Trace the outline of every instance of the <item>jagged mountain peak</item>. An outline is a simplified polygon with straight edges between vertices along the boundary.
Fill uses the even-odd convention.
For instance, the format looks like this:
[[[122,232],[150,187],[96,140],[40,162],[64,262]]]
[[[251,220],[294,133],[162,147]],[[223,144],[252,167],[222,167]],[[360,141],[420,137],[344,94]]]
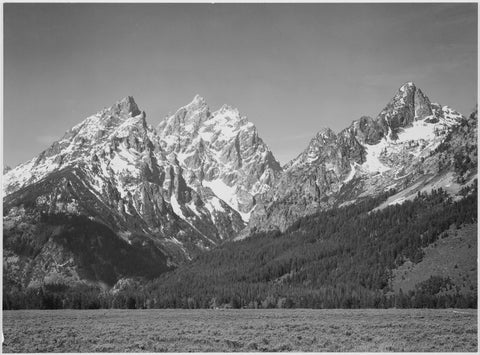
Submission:
[[[327,145],[335,141],[336,141],[337,137],[336,133],[331,129],[327,127],[322,127],[315,135],[310,141],[307,150],[311,150],[312,148],[317,149],[322,146]]]
[[[138,106],[133,97],[134,96],[126,96],[104,111],[109,112],[115,115],[126,116],[136,116],[140,114],[141,112]]]
[[[192,103],[206,103],[206,101],[204,97],[198,94],[196,94],[191,102]]]
[[[131,147],[139,152],[154,149],[151,141],[156,139],[155,132],[147,125],[145,112],[141,111],[132,96],[127,96],[114,104],[88,117],[67,131],[59,140],[55,141],[46,149],[37,156],[13,169],[4,176],[4,194],[12,193],[23,187],[36,182],[51,173],[72,166],[86,164],[90,166],[92,162],[98,160],[98,156],[110,157],[120,146],[125,146],[127,150]]]
[[[322,160],[322,158],[325,154],[329,156],[329,146],[336,144],[337,140],[337,136],[333,130],[327,127],[322,127],[315,135],[310,141],[306,149],[295,158],[286,164],[283,168],[286,170],[306,164],[307,165],[315,164]]]
[[[327,127],[322,127],[316,134],[314,138],[314,139],[323,138],[331,138],[335,136],[335,132],[331,129]]]
[[[190,111],[199,111],[197,110],[205,111],[209,111],[209,108],[205,98],[198,94],[196,94],[190,103],[189,103],[178,110],[177,113],[183,111],[183,110]]]
[[[400,129],[412,126],[414,121],[422,120],[429,116],[431,116],[433,112],[433,107],[428,97],[412,82],[408,82],[401,86],[393,97],[377,117],[377,122],[381,125],[385,132],[389,132],[388,135],[391,139],[396,139]]]
[[[474,174],[468,171],[459,176],[457,172],[459,164],[452,166],[452,151],[446,154],[438,152],[446,147],[445,143],[456,129],[467,125],[462,115],[447,106],[431,103],[428,97],[412,82],[405,82],[395,93],[392,98],[376,118],[362,116],[336,135],[332,130],[323,128],[313,137],[304,151],[284,166],[284,172],[279,181],[268,193],[252,214],[248,228],[285,228],[298,217],[314,212],[321,208],[328,208],[337,203],[354,203],[357,199],[391,189],[403,190],[414,186],[405,192],[408,198],[414,197],[416,191],[422,189],[426,190],[434,186],[445,186],[454,194],[460,191],[461,185],[458,181],[472,181]],[[467,144],[473,147],[476,142],[470,137]],[[404,201],[400,191],[399,201]],[[464,161],[474,161],[471,157]]]
[[[221,138],[230,139],[237,135],[239,130],[250,129],[256,130],[253,123],[249,122],[246,117],[241,115],[238,109],[226,104],[217,110],[212,112],[203,97],[196,95],[190,103],[178,109],[174,115],[167,117],[158,124],[157,131],[162,133],[165,138],[172,135],[180,136],[181,140],[194,140],[196,137],[208,142],[212,138]],[[164,142],[168,145],[170,143]]]
[[[205,107],[209,108],[209,107],[206,100],[202,95],[196,94],[190,103],[189,103],[180,109],[184,108],[188,110],[193,110]],[[236,108],[228,104],[223,104],[219,109],[214,112],[224,112],[228,111],[235,112],[239,112],[238,108]]]
[[[97,141],[105,137],[110,133],[116,131],[121,131],[125,132],[136,126],[140,130],[147,130],[146,113],[140,110],[137,104],[132,96],[126,96],[109,107],[102,110],[93,115],[88,117],[65,133],[61,140],[82,139],[91,142]]]
[[[255,129],[254,123],[249,122],[246,116],[241,114],[239,109],[227,104],[222,105],[219,109],[212,111],[203,97],[197,94],[190,103],[180,108],[172,115],[168,116],[159,123],[157,127],[157,131],[168,135],[175,134],[177,135],[181,133],[196,136],[200,130],[206,130],[210,132],[214,132],[218,131],[225,132],[233,130],[246,129]],[[207,137],[201,135],[203,140]]]
[[[254,128],[254,124],[248,120],[246,116],[241,114],[238,108],[233,107],[225,104],[219,109],[212,113],[212,114],[209,118],[209,123],[213,125],[236,127],[236,129],[240,129],[242,127],[249,129]]]
[[[199,180],[203,186],[211,189],[215,195],[242,214],[244,220],[248,219],[249,213],[255,202],[254,195],[268,190],[275,179],[281,168],[271,153],[268,147],[259,136],[255,126],[240,114],[239,110],[228,105],[224,105],[212,113],[204,101],[198,98],[189,104],[183,107],[172,116],[165,118],[157,127],[161,148],[167,153],[174,152],[180,165],[184,170],[188,181]]]
[[[137,126],[146,129],[147,125],[145,112],[140,110],[132,96],[126,96],[109,107],[103,109],[85,119],[67,131],[61,139],[62,141],[81,138],[89,141],[93,141],[105,136],[107,132],[112,132],[120,127],[133,126]]]
[[[411,81],[408,81],[403,84],[402,85],[399,89],[399,91],[404,92],[410,90],[415,90],[416,88],[416,87],[415,83]]]
[[[175,132],[178,133],[185,129],[195,129],[211,116],[210,110],[204,98],[196,94],[192,101],[186,105],[179,108],[172,116],[168,116],[159,123],[157,127],[157,131],[161,132],[166,130],[171,133]]]
[[[419,87],[416,86],[414,82],[410,81],[404,84],[400,87],[387,105],[390,105],[398,107],[401,106],[415,105],[424,104],[430,104],[430,101],[426,95],[422,91]]]
[[[395,94],[392,99],[392,101],[398,100],[401,98],[403,98],[415,96],[421,96],[426,97],[424,93],[422,91],[414,82],[410,81],[405,83],[401,86],[399,88]]]
[[[402,111],[407,111],[408,113],[412,113],[415,120],[422,119],[426,116],[432,114],[431,103],[428,97],[412,82],[407,82],[400,87],[394,96],[387,105],[380,115],[385,114],[389,114],[394,115]]]
[[[230,105],[226,104],[223,104],[219,110],[216,112],[229,112],[236,113],[238,116],[239,112],[238,108],[235,108]]]

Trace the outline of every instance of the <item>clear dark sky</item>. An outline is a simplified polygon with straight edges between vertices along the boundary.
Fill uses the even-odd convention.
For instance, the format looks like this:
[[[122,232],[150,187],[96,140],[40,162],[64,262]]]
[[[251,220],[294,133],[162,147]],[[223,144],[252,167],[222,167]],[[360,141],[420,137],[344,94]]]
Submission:
[[[283,164],[301,152],[319,129],[326,126],[338,131],[363,115],[376,116],[400,86],[407,81],[413,81],[434,101],[453,107],[465,115],[470,114],[477,102],[477,4],[140,4],[4,4],[4,164],[14,166],[33,157],[86,117],[128,95],[133,95],[141,109],[146,110],[149,123],[156,126],[165,116],[191,101],[195,94],[203,95],[213,111],[225,103],[235,106],[256,125],[260,134]]]

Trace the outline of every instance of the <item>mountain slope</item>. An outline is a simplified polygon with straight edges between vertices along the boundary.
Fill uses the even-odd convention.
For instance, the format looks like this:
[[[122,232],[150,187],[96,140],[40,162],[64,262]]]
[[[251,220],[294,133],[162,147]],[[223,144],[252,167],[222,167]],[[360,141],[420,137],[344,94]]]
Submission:
[[[392,280],[392,288],[397,294],[401,290],[405,293],[415,289],[416,285],[426,281],[432,277],[440,277],[445,280],[449,280],[447,289],[442,292],[449,293],[461,292],[465,293],[469,292],[474,293],[478,293],[477,264],[477,247],[478,233],[477,224],[468,224],[464,225],[457,225],[449,230],[441,234],[440,238],[434,243],[423,249],[425,254],[421,262],[415,264],[408,260],[393,271]]]
[[[316,213],[298,220],[283,233],[277,231],[261,232],[240,241],[226,243],[208,253],[200,255],[191,262],[163,275],[145,285],[138,285],[124,292],[132,297],[140,292],[147,299],[153,300],[151,307],[169,308],[173,307],[188,308],[214,307],[253,308],[353,308],[364,307],[373,308],[394,307],[474,307],[476,303],[476,289],[462,287],[464,281],[454,277],[450,281],[453,292],[445,294],[435,282],[443,275],[435,272],[413,284],[412,290],[405,290],[405,296],[398,292],[398,282],[394,275],[395,270],[405,264],[418,265],[428,261],[430,257],[428,250],[436,243],[442,243],[441,237],[454,226],[461,228],[477,223],[477,183],[465,190],[465,198],[455,201],[442,189],[420,194],[413,200],[399,205],[388,206],[382,210],[372,211],[388,194],[366,199],[359,203]],[[450,272],[454,272],[454,265],[448,260],[438,260],[438,269],[452,268]],[[472,234],[468,237],[475,242],[471,245],[474,251],[476,247],[476,235]],[[476,233],[475,227],[470,233]]]
[[[393,197],[388,203],[396,203],[413,198],[418,191],[429,191],[434,188],[445,187],[454,195],[458,194],[463,186],[472,182],[477,175],[476,161],[470,157],[470,168],[462,172],[455,168],[455,153],[467,145],[476,158],[476,140],[477,134],[476,119],[472,117],[468,119],[448,107],[433,103],[412,83],[405,83],[376,118],[362,117],[337,134],[329,129],[321,130],[311,141],[306,150],[286,165],[284,173],[276,185],[265,194],[253,212],[248,228],[243,232],[243,236],[248,235],[249,231],[275,229],[284,230],[297,219],[320,210],[344,204],[354,203],[368,196],[374,196],[386,191],[395,190],[401,194]],[[437,149],[450,140],[451,132],[463,126],[467,127],[471,135],[465,136],[466,142],[457,137],[456,147],[445,148],[443,152]]]

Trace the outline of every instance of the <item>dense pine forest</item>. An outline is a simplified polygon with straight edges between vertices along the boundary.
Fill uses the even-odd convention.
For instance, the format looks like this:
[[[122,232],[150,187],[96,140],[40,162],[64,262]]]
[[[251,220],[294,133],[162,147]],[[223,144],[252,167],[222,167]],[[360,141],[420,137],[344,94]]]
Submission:
[[[434,308],[457,307],[477,307],[477,290],[461,294],[449,278],[434,276],[416,286],[415,290],[395,294],[391,287],[392,270],[409,260],[414,263],[420,262],[424,255],[423,248],[433,243],[451,228],[461,228],[463,224],[477,223],[477,182],[472,187],[464,190],[465,198],[455,202],[442,188],[428,193],[418,193],[415,199],[379,210],[373,210],[393,192],[386,193],[376,198],[369,198],[355,204],[325,211],[300,219],[283,233],[277,231],[261,232],[241,241],[230,242],[197,257],[189,263],[151,280],[129,280],[110,291],[103,291],[92,286],[82,285],[71,286],[51,284],[25,290],[4,288],[3,309],[36,308],[212,308],[220,307],[237,308],[352,308],[425,307]]]

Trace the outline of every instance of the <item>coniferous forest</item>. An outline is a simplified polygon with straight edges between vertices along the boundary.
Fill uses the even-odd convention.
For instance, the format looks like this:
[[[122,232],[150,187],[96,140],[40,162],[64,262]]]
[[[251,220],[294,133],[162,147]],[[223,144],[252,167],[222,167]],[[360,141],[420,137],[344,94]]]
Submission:
[[[418,193],[415,199],[374,211],[392,192],[351,205],[320,212],[300,219],[283,233],[277,231],[259,232],[244,240],[226,243],[213,250],[200,255],[190,262],[154,279],[132,279],[122,287],[107,292],[93,286],[83,285],[70,286],[59,284],[50,284],[24,290],[16,288],[3,290],[3,309],[37,308],[41,309],[68,308],[82,309],[91,308],[342,308],[418,308],[477,307],[477,292],[459,293],[449,278],[433,276],[407,292],[394,293],[391,286],[392,270],[408,261],[419,263],[424,256],[423,248],[433,243],[450,228],[459,228],[463,225],[477,222],[477,183],[464,191],[466,198],[456,202],[441,189],[427,193]]]

